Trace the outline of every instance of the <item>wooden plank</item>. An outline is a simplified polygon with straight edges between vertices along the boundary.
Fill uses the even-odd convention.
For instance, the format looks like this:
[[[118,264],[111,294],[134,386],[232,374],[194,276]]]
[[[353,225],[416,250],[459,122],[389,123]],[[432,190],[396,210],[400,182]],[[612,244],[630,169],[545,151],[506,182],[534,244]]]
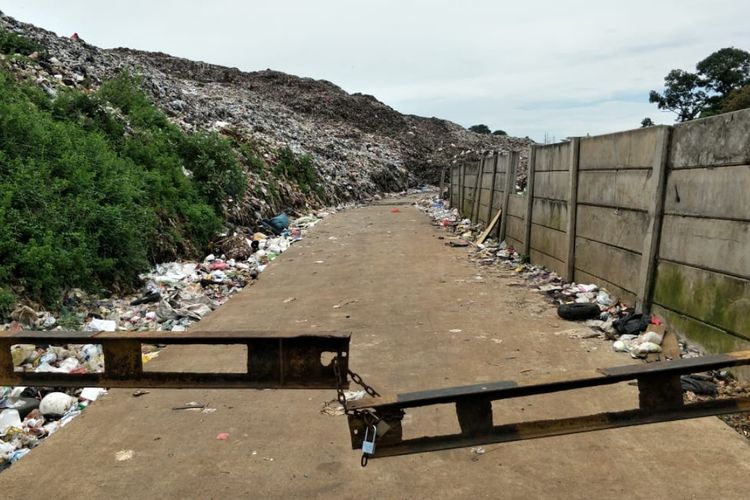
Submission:
[[[502,209],[500,209],[493,218],[489,225],[485,229],[476,241],[477,244],[483,244],[486,239],[490,233],[497,223],[502,214]]]

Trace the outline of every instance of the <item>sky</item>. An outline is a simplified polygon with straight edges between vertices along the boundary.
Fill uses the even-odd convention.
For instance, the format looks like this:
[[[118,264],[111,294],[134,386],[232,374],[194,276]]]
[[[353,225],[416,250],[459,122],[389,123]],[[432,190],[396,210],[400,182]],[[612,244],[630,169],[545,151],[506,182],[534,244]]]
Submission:
[[[400,112],[448,119],[467,127],[481,123],[516,136],[527,136],[540,141],[637,128],[644,117],[651,117],[655,123],[673,124],[676,116],[648,102],[649,89],[661,90],[664,76],[674,67],[693,71],[697,62],[720,48],[733,46],[750,51],[747,0],[635,0],[612,2],[599,1],[401,0],[234,0],[127,0],[0,0],[0,11],[66,36],[76,32],[88,42],[106,48],[119,46],[155,51],[251,71],[269,68],[293,74],[331,81],[349,92],[369,93]]]

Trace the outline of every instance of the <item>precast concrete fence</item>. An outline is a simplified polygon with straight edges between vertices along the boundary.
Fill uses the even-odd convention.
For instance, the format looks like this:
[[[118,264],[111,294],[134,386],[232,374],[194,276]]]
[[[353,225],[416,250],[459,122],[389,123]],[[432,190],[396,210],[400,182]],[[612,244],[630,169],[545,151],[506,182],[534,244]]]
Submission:
[[[518,153],[488,155],[479,162],[455,165],[450,171],[450,202],[467,219],[488,223],[502,207],[502,216],[493,234],[530,258],[531,263],[547,267],[569,281],[597,284],[642,311],[655,313],[666,319],[670,326],[710,352],[723,352],[750,348],[750,109],[670,126],[657,126],[598,136],[573,138],[563,143],[531,146],[528,165],[528,184],[524,194],[514,192]]]

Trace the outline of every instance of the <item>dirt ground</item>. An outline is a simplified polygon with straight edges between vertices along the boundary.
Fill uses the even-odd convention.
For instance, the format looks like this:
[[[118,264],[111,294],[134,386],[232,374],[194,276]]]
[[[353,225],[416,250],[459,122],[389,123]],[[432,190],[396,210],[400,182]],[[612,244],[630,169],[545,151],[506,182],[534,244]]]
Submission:
[[[750,444],[716,417],[489,446],[482,456],[463,449],[375,460],[362,469],[357,452],[350,449],[345,417],[320,414],[324,403],[336,397],[334,391],[214,390],[156,390],[135,399],[131,390],[115,390],[0,476],[0,490],[5,498],[448,498],[747,498],[747,479],[750,475]],[[447,248],[426,217],[413,207],[401,205],[397,214],[386,204],[341,212],[323,221],[307,237],[272,264],[261,279],[197,325],[201,330],[336,330],[352,332],[351,367],[378,390],[397,392],[503,380],[627,363],[627,356],[611,352],[608,342],[581,338],[591,330],[559,319],[541,295],[520,285],[520,278],[507,270],[478,268],[466,260],[467,248]],[[634,386],[621,385],[499,402],[494,408],[496,423],[577,415],[636,407],[638,398]],[[235,348],[172,348],[146,366],[161,370],[242,370],[245,353]],[[404,424],[405,437],[458,430],[452,407],[439,406],[408,411]],[[193,400],[217,409],[212,413],[171,410]],[[215,439],[222,431],[230,434],[226,442]]]

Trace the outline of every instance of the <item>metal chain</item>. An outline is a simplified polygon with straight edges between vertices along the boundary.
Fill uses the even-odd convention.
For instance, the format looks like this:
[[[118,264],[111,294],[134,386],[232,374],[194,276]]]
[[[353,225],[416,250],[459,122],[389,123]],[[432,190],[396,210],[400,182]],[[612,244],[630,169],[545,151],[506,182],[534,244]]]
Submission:
[[[337,399],[344,409],[346,414],[357,414],[363,412],[348,409],[346,395],[341,383],[342,379],[341,367],[338,362],[338,357],[333,359],[333,365],[337,388]],[[366,383],[363,380],[360,375],[350,369],[347,369],[347,373],[355,383],[363,388],[366,393],[372,397],[379,397],[380,395],[376,390]]]

